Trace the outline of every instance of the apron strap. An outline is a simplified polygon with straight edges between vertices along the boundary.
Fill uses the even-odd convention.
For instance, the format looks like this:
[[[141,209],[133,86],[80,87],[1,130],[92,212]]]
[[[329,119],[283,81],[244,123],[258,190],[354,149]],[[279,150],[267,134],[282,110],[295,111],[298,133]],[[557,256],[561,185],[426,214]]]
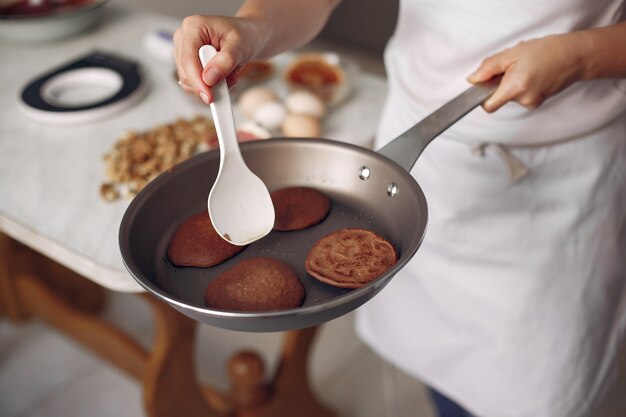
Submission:
[[[509,176],[512,183],[517,183],[529,175],[530,169],[524,162],[514,155],[513,155],[508,147],[499,143],[492,143],[489,142],[485,143],[481,143],[473,147],[472,153],[479,156],[484,157],[486,151],[489,149],[493,150],[505,164],[508,170]]]

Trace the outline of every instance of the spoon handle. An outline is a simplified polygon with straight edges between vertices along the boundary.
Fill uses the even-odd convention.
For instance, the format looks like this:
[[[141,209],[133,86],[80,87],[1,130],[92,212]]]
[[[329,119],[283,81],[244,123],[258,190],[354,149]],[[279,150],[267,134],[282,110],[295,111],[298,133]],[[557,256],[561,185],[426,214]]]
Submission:
[[[220,167],[222,167],[225,161],[230,158],[242,159],[237,138],[229,91],[225,79],[212,88],[213,96],[213,101],[210,106],[218,138],[220,150]],[[217,51],[212,45],[203,45],[199,51],[199,55],[203,69]]]

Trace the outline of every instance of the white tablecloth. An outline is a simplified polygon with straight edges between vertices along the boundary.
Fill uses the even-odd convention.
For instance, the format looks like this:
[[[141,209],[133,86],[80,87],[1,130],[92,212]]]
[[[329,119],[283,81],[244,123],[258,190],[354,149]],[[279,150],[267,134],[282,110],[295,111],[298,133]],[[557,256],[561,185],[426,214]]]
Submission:
[[[37,44],[0,41],[0,214],[0,230],[105,287],[117,291],[134,292],[142,289],[124,269],[117,240],[119,224],[129,201],[104,202],[99,195],[99,186],[105,179],[103,157],[120,135],[130,130],[140,131],[181,118],[190,118],[197,114],[210,114],[208,107],[197,104],[180,90],[173,77],[174,62],[165,62],[148,52],[142,44],[146,33],[156,29],[175,30],[179,21],[166,17],[107,5],[102,23],[93,31],[67,40]],[[19,93],[28,81],[50,70],[96,49],[113,52],[138,61],[143,65],[149,86],[146,95],[139,103],[122,112],[104,120],[81,125],[59,126],[38,122],[24,115],[17,106]],[[387,83],[382,78],[362,73],[356,79],[354,93],[347,102],[333,110],[326,120],[323,137],[365,145],[372,138],[382,106]]]

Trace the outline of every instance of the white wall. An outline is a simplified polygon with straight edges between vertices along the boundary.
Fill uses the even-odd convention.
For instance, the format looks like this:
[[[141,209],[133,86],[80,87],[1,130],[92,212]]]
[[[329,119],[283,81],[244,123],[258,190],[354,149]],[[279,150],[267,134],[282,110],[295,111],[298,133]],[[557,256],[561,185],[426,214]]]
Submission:
[[[395,25],[398,11],[397,0],[343,0],[331,17],[327,26],[321,36],[325,40],[359,51],[380,54]],[[134,8],[143,8],[182,19],[186,16],[196,14],[233,15],[244,0],[113,0],[113,1],[126,4]]]
[[[232,15],[239,7],[243,2],[243,0],[150,0],[112,0],[121,3],[122,3],[134,8],[142,8],[181,19],[188,15],[197,14]]]

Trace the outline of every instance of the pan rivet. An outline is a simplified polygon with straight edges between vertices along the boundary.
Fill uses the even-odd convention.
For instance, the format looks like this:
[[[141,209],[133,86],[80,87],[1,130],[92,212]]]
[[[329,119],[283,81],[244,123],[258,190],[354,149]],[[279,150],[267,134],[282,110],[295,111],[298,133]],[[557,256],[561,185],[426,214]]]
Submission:
[[[363,180],[366,180],[370,178],[371,174],[371,170],[366,166],[362,166],[359,171],[359,178]]]
[[[393,197],[394,197],[397,195],[398,191],[398,187],[396,183],[391,183],[388,185],[387,192],[388,196]]]

